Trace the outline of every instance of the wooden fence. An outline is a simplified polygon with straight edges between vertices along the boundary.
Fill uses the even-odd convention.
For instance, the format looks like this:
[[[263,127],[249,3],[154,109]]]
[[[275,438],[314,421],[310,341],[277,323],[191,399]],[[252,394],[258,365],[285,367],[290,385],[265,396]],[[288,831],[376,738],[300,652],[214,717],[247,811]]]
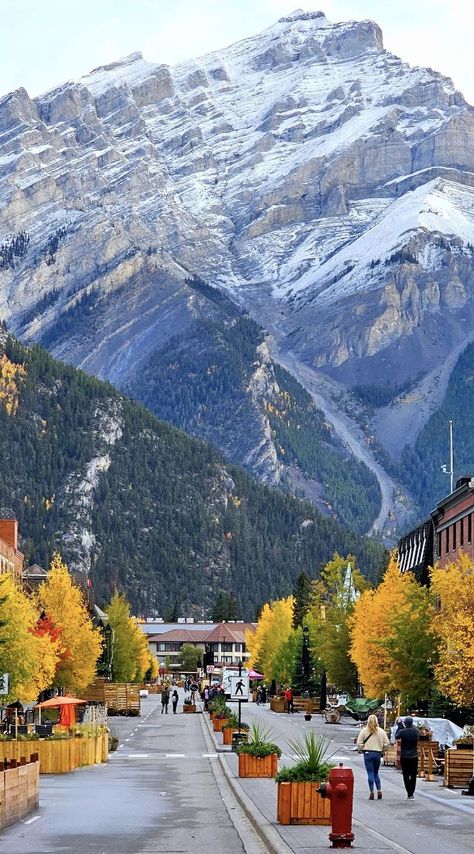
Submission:
[[[0,766],[0,810],[0,830],[5,828],[19,821],[37,808],[39,804],[39,762],[35,760],[27,762],[23,754],[21,762],[17,767],[3,769],[3,762]]]
[[[108,758],[108,733],[102,733],[96,736],[75,737],[60,739],[41,739],[29,742],[19,741],[0,741],[0,762],[14,760],[19,762],[25,751],[33,751],[38,754],[39,762],[39,771],[43,774],[54,774],[67,773],[80,767],[98,764],[106,762]]]
[[[117,683],[109,682],[102,678],[97,678],[83,693],[83,697],[89,702],[94,702],[102,704],[106,703],[109,714],[140,715],[140,685],[133,683]]]

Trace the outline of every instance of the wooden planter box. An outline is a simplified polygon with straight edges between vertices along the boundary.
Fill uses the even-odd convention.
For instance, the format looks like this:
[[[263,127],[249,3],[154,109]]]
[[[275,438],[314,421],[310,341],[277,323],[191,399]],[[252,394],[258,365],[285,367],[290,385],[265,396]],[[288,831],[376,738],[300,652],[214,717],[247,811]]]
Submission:
[[[232,745],[232,737],[233,733],[238,733],[239,731],[238,727],[222,729],[223,741],[223,745]],[[240,732],[247,734],[248,730],[241,729]]]
[[[444,785],[448,787],[467,787],[474,773],[474,757],[473,750],[469,749],[465,750],[457,748],[451,748],[446,751],[445,758],[445,776]]]
[[[221,732],[224,725],[228,720],[228,718],[218,718],[214,717],[212,721],[213,725],[214,732]]]
[[[239,777],[271,778],[276,776],[278,765],[278,757],[276,753],[262,758],[252,756],[249,754],[243,753],[238,755],[239,765]]]
[[[14,759],[19,761],[22,756],[28,755],[33,752],[37,753],[39,758],[39,769],[42,774],[52,774],[67,773],[79,767],[97,764],[108,761],[108,734],[104,733],[97,736],[61,739],[54,740],[42,739],[29,742],[15,741],[0,742],[0,761]]]
[[[318,791],[319,783],[315,782],[283,782],[278,784],[277,799],[277,819],[280,824],[298,824],[331,825],[331,808],[330,799],[322,798]]]
[[[285,699],[282,697],[274,697],[270,699],[270,710],[279,713],[285,712]]]
[[[183,705],[183,713],[195,713],[196,711],[196,706],[192,704],[188,704],[190,705]]]

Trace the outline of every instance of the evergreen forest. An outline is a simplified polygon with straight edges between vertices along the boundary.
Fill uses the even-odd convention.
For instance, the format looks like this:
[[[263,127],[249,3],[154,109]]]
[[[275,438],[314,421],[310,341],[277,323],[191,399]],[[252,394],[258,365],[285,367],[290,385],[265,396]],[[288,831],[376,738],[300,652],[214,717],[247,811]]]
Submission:
[[[0,513],[17,517],[26,566],[34,562],[47,567],[56,549],[79,578],[91,577],[97,603],[104,604],[116,590],[125,592],[136,614],[162,614],[175,607],[182,614],[208,617],[219,590],[234,593],[236,610],[245,619],[253,618],[262,602],[288,594],[303,569],[314,579],[334,552],[357,554],[359,566],[369,578],[377,578],[385,563],[385,552],[377,542],[357,535],[304,502],[257,482],[249,473],[226,462],[217,450],[164,422],[140,405],[118,393],[114,388],[52,358],[39,346],[27,348],[5,333],[0,334]]]

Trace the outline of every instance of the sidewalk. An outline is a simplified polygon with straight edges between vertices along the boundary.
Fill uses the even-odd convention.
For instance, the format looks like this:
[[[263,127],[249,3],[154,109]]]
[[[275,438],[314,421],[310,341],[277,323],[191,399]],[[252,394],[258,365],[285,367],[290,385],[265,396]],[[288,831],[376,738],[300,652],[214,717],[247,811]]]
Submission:
[[[333,762],[342,762],[354,771],[355,784],[353,831],[355,835],[354,849],[369,852],[398,851],[407,854],[469,854],[474,833],[474,804],[472,800],[439,785],[419,780],[415,800],[407,801],[400,772],[390,768],[382,768],[384,797],[382,801],[369,801],[365,770],[361,756],[353,751],[353,737],[358,731],[355,726],[325,727],[317,717],[316,724],[310,726],[335,740]],[[203,715],[203,724],[218,751],[219,760],[227,780],[241,806],[270,851],[282,854],[289,852],[305,854],[329,851],[329,827],[303,825],[281,826],[276,821],[276,784],[274,780],[239,778],[237,756],[221,744],[221,737],[214,733],[207,715]],[[276,742],[284,747],[288,739],[302,734],[305,726],[302,716],[278,715],[250,704],[245,709],[245,720],[263,719],[266,726],[270,726]],[[292,757],[284,754],[282,764],[291,764]]]

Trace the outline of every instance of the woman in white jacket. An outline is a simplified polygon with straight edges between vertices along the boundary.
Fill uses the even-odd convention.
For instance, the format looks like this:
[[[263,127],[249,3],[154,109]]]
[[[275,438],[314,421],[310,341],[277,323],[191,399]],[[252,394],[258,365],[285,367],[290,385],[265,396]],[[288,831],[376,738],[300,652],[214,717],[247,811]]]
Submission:
[[[369,789],[370,790],[369,799],[374,801],[374,783],[377,790],[377,799],[382,799],[382,791],[379,770],[383,753],[389,745],[389,740],[384,730],[379,727],[376,716],[372,714],[368,719],[367,724],[361,731],[357,740],[357,747],[358,751],[364,754],[364,761],[367,773]]]

